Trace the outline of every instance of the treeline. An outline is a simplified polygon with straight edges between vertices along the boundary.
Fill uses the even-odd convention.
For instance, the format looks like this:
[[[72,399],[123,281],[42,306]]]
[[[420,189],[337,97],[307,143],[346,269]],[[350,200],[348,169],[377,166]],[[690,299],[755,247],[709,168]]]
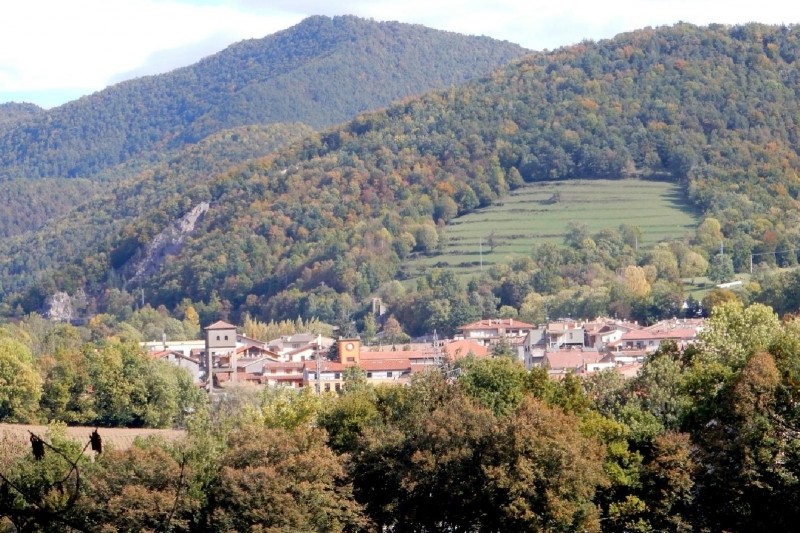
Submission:
[[[41,108],[31,103],[16,103],[10,102],[8,103],[0,103],[0,127],[6,129],[19,122],[36,117],[39,114],[45,111]]]
[[[18,530],[166,529],[173,531],[285,530],[300,531],[594,531],[599,532],[792,531],[796,523],[800,458],[797,454],[800,328],[796,320],[780,322],[770,307],[729,303],[717,307],[696,345],[683,351],[667,344],[650,357],[636,377],[627,381],[611,370],[583,378],[571,375],[554,382],[543,368],[527,371],[509,359],[464,360],[444,376],[439,370],[416,375],[408,387],[368,385],[358,370],[349,371],[343,393],[318,396],[308,390],[234,388],[209,416],[202,409],[190,417],[187,440],[173,443],[149,440],[124,451],[105,450],[95,459],[79,459],[81,484],[77,491],[65,460],[48,451],[42,461],[34,461],[27,446],[9,449],[0,459],[0,471],[10,482],[0,496],[0,514]],[[67,458],[81,456],[55,432],[54,444],[68,450]]]
[[[240,42],[193,65],[165,74],[127,81],[35,116],[16,126],[12,124],[0,131],[0,177],[86,177],[129,160],[196,142],[220,130],[246,125],[285,122],[302,122],[316,127],[329,126],[349,119],[357,113],[385,106],[394,100],[459,83],[483,75],[526,52],[520,46],[483,37],[470,37],[407,24],[374,22],[350,16],[330,18],[318,16],[307,19],[296,26],[261,39]]]
[[[362,115],[342,127],[310,136],[290,148],[241,166],[185,193],[170,213],[187,212],[190,197],[213,205],[189,239],[149,278],[131,285],[118,283],[131,277],[129,259],[170,221],[160,209],[130,224],[110,249],[104,245],[94,254],[58,259],[73,266],[70,281],[85,284],[96,297],[110,284],[128,291],[143,291],[148,302],[172,309],[185,299],[213,308],[233,320],[247,313],[264,320],[316,317],[333,324],[351,320],[373,294],[397,293],[396,281],[404,278],[403,262],[411,254],[435,254],[453,217],[490,204],[526,182],[577,177],[655,176],[680,182],[706,218],[696,235],[652,251],[636,250],[635,241],[625,239],[614,228],[585,242],[572,238],[572,251],[544,269],[534,250],[532,258],[540,277],[517,284],[522,289],[550,297],[565,289],[587,286],[598,303],[586,306],[630,317],[670,313],[681,296],[676,273],[696,272],[704,260],[716,278],[754,267],[796,265],[798,229],[795,180],[798,163],[793,125],[799,103],[794,92],[799,40],[796,28],[756,25],[698,28],[681,23],[671,28],[647,29],[597,43],[587,43],[545,54],[533,54],[478,83],[401,102],[383,111]],[[50,262],[32,289],[22,278],[2,275],[7,312],[38,310],[48,292],[61,288],[60,268]],[[503,293],[492,284],[474,292],[467,316],[499,314],[497,303],[520,309],[526,294]],[[638,285],[638,296],[647,296],[658,280],[661,304],[649,311],[630,299],[600,294],[612,279],[609,271]],[[26,257],[19,248],[8,254],[9,274],[38,271],[36,262],[47,258]],[[533,270],[523,258],[515,267],[533,275]],[[463,312],[451,300],[449,315]]]
[[[171,339],[196,339],[201,335],[197,314],[188,307],[183,322],[169,317],[165,311],[146,308],[130,315],[125,322],[111,321],[107,315],[97,315],[84,327],[55,323],[34,315],[14,324],[7,324],[0,328],[0,413],[0,422],[33,423],[61,422],[73,425],[89,425],[107,427],[145,427],[168,428],[184,426],[187,414],[204,407],[208,400],[185,369],[150,357],[139,347],[139,341],[158,340],[165,334]]]

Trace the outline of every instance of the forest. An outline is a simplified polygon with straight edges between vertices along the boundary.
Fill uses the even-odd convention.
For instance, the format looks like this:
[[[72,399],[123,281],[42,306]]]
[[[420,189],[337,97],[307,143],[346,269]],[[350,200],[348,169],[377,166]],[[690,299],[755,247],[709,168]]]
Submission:
[[[178,440],[142,439],[129,448],[115,449],[110,444],[81,454],[81,444],[66,439],[59,424],[52,424],[40,458],[34,457],[30,442],[0,441],[0,529],[10,531],[406,531],[410,532],[591,531],[599,532],[792,531],[796,522],[800,457],[797,446],[800,423],[800,324],[793,318],[782,320],[766,305],[729,302],[716,307],[697,343],[682,351],[667,343],[647,360],[638,376],[626,380],[614,371],[552,380],[542,368],[527,369],[505,357],[471,359],[418,374],[407,387],[368,385],[356,367],[349,371],[344,392],[318,395],[310,390],[234,387],[221,400],[209,405],[204,394],[192,400],[192,408],[171,404],[183,417],[170,423],[186,429],[186,437]],[[144,393],[157,410],[160,387],[138,387],[151,377],[123,338],[83,342],[73,326],[30,320],[23,341],[9,339],[7,330],[0,339],[0,367],[5,373],[10,360],[47,369],[41,409],[70,406],[71,412],[104,413],[114,418],[94,419],[101,437],[106,426],[165,423],[152,411],[139,412],[138,398]],[[5,386],[0,399],[0,421],[30,421],[39,415],[9,401]],[[110,397],[107,383],[128,387],[128,394]],[[87,376],[94,388],[87,396],[86,387],[76,376]],[[24,386],[27,373],[16,370],[16,386]]]
[[[794,27],[758,25],[698,27],[680,23],[525,57],[483,80],[405,100],[383,110],[366,113],[341,126],[308,135],[273,152],[226,168],[224,159],[204,173],[181,167],[186,156],[176,155],[170,172],[143,173],[111,191],[111,199],[81,210],[91,223],[68,220],[4,243],[0,271],[4,315],[20,317],[46,308],[47,297],[58,291],[87,294],[89,314],[108,313],[114,294],[166,309],[181,320],[180,307],[189,300],[204,321],[237,320],[247,314],[266,320],[317,318],[335,325],[359,327],[367,304],[378,295],[411,336],[437,329],[445,333],[475,317],[518,316],[530,320],[543,316],[589,317],[606,314],[647,321],[689,312],[708,314],[715,302],[732,299],[769,304],[781,313],[796,310],[797,221],[798,165],[796,134],[798,32]],[[465,280],[435,267],[410,283],[403,261],[419,254],[435,257],[453,218],[500,201],[507,193],[528,183],[576,178],[662,179],[679,184],[703,221],[692,234],[647,248],[638,247],[637,228],[628,224],[591,232],[577,221],[563,241],[537,245],[529,254]],[[211,206],[197,226],[146,278],[134,275],[155,236],[203,201]],[[685,281],[704,275],[722,281],[753,268],[752,276],[739,292],[712,290],[705,305],[687,298]],[[109,230],[95,238],[92,227]],[[137,205],[138,213],[119,207]]]
[[[328,17],[316,16],[305,19],[301,24],[263,38],[243,41],[190,66],[160,75],[143,77],[114,85],[104,90],[47,111],[32,112],[20,104],[0,109],[0,117],[21,117],[0,123],[0,178],[86,178],[134,158],[148,159],[168,150],[194,143],[220,130],[249,125],[299,121],[317,129],[349,120],[360,112],[382,107],[398,99],[457,84],[483,75],[527,52],[517,45],[484,37],[466,36],[408,24],[372,21],[351,16]]]

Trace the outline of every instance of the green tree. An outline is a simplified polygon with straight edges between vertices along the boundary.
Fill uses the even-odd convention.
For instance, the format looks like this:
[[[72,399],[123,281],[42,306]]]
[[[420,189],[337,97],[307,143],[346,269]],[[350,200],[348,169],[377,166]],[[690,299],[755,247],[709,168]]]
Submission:
[[[458,380],[467,395],[473,398],[480,404],[490,409],[498,416],[507,415],[516,409],[522,401],[525,395],[526,371],[520,363],[507,357],[497,357],[499,358],[480,359],[466,358],[459,361],[458,366],[462,372]]]
[[[696,277],[704,274],[708,269],[708,261],[699,253],[689,250],[682,257],[680,263],[680,272],[681,276],[691,278],[692,282],[693,285]]]
[[[710,279],[716,283],[721,283],[727,281],[731,281],[734,275],[733,261],[729,255],[716,254],[709,263],[706,274]]]
[[[42,380],[36,369],[29,349],[21,343],[0,333],[0,421],[9,422],[31,422],[36,420],[39,400],[42,394]]]

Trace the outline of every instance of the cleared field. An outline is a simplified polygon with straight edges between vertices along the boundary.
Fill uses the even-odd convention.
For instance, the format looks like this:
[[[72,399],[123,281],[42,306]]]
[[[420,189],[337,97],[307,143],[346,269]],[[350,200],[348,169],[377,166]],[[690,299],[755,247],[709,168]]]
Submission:
[[[678,185],[660,181],[626,179],[622,180],[573,180],[532,184],[514,192],[494,206],[454,219],[445,229],[443,254],[413,258],[407,265],[409,275],[414,276],[433,266],[453,268],[463,275],[479,271],[481,263],[485,266],[505,262],[514,257],[528,255],[535,244],[547,241],[562,243],[569,222],[579,222],[587,225],[592,233],[607,228],[617,228],[624,223],[638,226],[644,235],[640,246],[648,246],[665,239],[678,238],[692,232],[698,223],[696,215],[686,201]]]
[[[182,430],[176,430],[141,428],[134,429],[122,428],[101,428],[96,428],[102,439],[103,447],[121,450],[131,448],[136,438],[145,438],[149,436],[158,436],[171,441],[182,439],[187,433]],[[28,448],[30,433],[34,433],[49,442],[48,434],[49,430],[48,426],[38,425],[12,424],[0,424],[0,443],[5,442]],[[66,437],[81,444],[87,444],[94,427],[76,426],[64,428],[64,432]]]

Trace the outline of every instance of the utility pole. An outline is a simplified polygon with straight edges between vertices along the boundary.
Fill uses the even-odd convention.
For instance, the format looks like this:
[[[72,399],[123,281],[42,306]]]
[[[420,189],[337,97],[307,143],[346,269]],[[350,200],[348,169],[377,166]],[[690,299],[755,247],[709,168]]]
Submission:
[[[316,360],[316,389],[317,395],[321,395],[322,390],[321,389],[321,354],[318,352],[315,358]]]
[[[441,362],[437,331],[434,328],[433,337],[433,346],[434,350],[433,351],[434,363],[441,368]]]

